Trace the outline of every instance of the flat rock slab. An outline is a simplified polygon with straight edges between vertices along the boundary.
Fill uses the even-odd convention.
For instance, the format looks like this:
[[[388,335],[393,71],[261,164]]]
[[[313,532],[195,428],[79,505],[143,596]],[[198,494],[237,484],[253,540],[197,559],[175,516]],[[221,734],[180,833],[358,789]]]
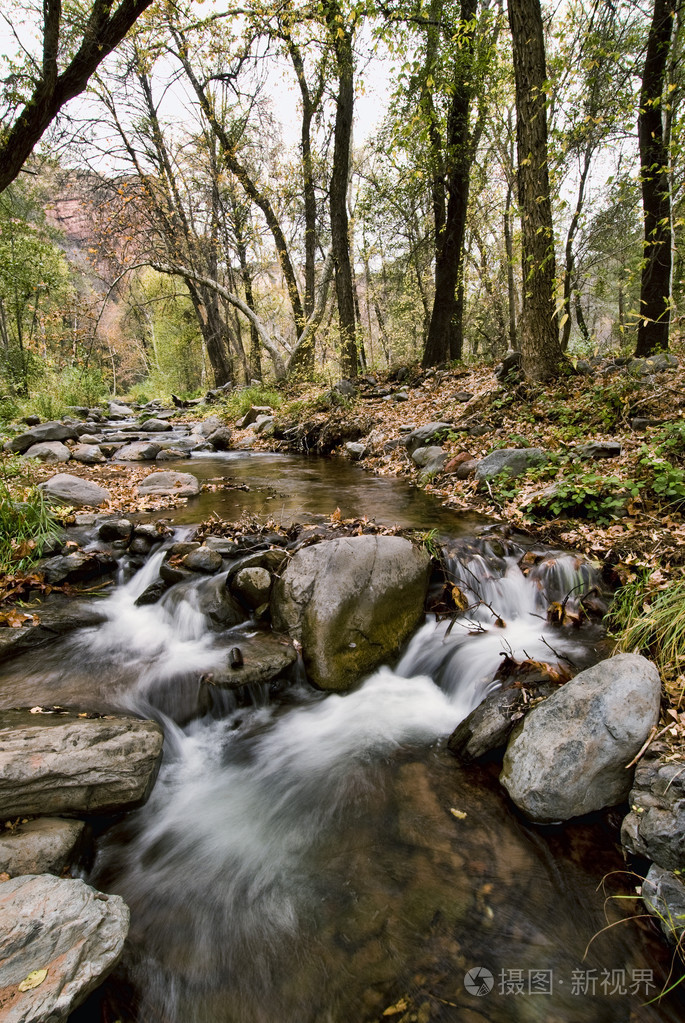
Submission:
[[[38,621],[36,625],[25,625],[21,628],[0,628],[0,662],[30,650],[43,646],[76,629],[100,624],[105,621],[107,616],[97,604],[91,601],[79,603],[73,600],[57,606],[47,605],[31,609]]]
[[[155,781],[162,755],[163,733],[157,722],[124,717],[80,718],[76,713],[34,714],[27,710],[0,711],[0,819],[60,814],[80,815],[120,811],[139,805],[146,800]]]
[[[4,1023],[61,1023],[111,971],[121,956],[129,925],[129,910],[121,897],[101,894],[80,880],[56,878],[48,875],[18,877],[0,884],[0,1020]],[[43,980],[24,992],[20,988],[33,971],[47,971]]]
[[[193,496],[199,494],[201,488],[198,480],[193,474],[170,471],[161,471],[152,473],[136,487],[136,493],[141,496]]]
[[[628,797],[634,772],[626,769],[659,719],[661,686],[657,668],[645,658],[634,654],[622,654],[603,661],[583,671],[528,714],[522,725],[516,729],[507,747],[500,780],[517,806],[532,820],[539,823],[557,822],[620,803]]]
[[[98,507],[111,501],[111,492],[91,481],[65,473],[60,473],[43,483],[39,484],[39,488],[45,493],[47,497],[60,503],[79,507],[84,506]]]
[[[85,825],[82,821],[44,817],[18,824],[13,828],[0,831],[0,873],[6,873],[13,877],[29,874],[60,874],[76,857],[81,844]]]
[[[293,643],[285,637],[266,633],[258,633],[236,638],[235,645],[241,652],[243,663],[240,667],[226,669],[203,676],[203,681],[221,688],[237,689],[245,685],[265,683],[276,679],[295,663],[297,654]]]

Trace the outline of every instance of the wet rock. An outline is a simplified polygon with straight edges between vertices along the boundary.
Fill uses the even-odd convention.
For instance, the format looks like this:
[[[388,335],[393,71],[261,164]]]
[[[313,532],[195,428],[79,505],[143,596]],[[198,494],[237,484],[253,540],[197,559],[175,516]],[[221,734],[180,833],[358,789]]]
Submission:
[[[129,546],[129,550],[131,554],[145,555],[149,553],[153,545],[153,541],[146,536],[134,535],[131,540]]]
[[[223,572],[206,579],[197,586],[195,593],[198,608],[207,618],[211,628],[218,631],[230,628],[245,621],[248,616],[243,608],[231,594],[227,587],[227,573]]]
[[[248,636],[242,636],[236,639],[242,659],[242,664],[238,663],[235,668],[228,666],[223,670],[213,672],[202,677],[204,682],[221,688],[236,689],[249,684],[262,684],[273,681],[283,675],[297,660],[297,654],[293,643],[287,638],[266,632],[258,632]]]
[[[158,433],[171,431],[172,427],[172,424],[162,419],[152,418],[141,423],[140,428],[146,432]]]
[[[75,583],[97,578],[114,572],[117,568],[117,561],[110,553],[98,551],[90,552],[80,550],[64,555],[60,555],[40,562],[39,569],[47,583],[60,584],[66,582]]]
[[[116,453],[117,461],[154,461],[160,450],[160,445],[153,441],[142,440],[127,444],[120,448]]]
[[[136,493],[141,496],[194,496],[200,492],[200,484],[197,478],[192,474],[169,471],[154,472],[141,482],[136,489]]]
[[[685,935],[685,884],[680,876],[653,863],[642,885],[642,899],[649,913],[656,918],[666,938],[681,949]]]
[[[264,567],[246,567],[237,572],[231,582],[231,589],[234,594],[253,610],[268,602],[270,596],[272,581],[270,573]]]
[[[169,588],[169,584],[161,578],[150,584],[139,596],[135,601],[135,606],[144,606],[157,603]]]
[[[181,558],[195,550],[196,550],[201,546],[199,542],[190,540],[186,541],[180,541],[173,544],[168,548],[167,558]]]
[[[350,458],[355,461],[363,458],[366,453],[366,444],[359,442],[347,442],[344,447],[345,451]]]
[[[49,441],[35,444],[28,448],[23,457],[28,458],[33,458],[45,463],[50,464],[64,463],[70,460],[72,456],[71,451],[65,445],[58,441]]]
[[[439,440],[443,438],[447,433],[453,430],[453,425],[445,422],[432,422],[413,430],[402,440],[410,456],[418,448],[427,445],[432,441]]]
[[[63,879],[44,875],[16,877],[0,885],[0,964],[0,999],[2,1018],[7,1023],[64,1023],[70,1014],[104,979],[120,959],[129,925],[129,909],[120,897],[104,895],[77,879]],[[34,971],[45,971],[45,978],[37,986],[25,991],[20,990],[23,981]]]
[[[223,556],[233,557],[239,553],[239,549],[235,542],[227,538],[222,537],[208,536],[204,541],[204,545],[212,550],[215,550]]]
[[[500,473],[506,471],[511,478],[524,474],[528,469],[545,463],[548,459],[547,454],[540,448],[504,448],[493,451],[479,462],[474,475],[479,480],[489,480]]]
[[[163,581],[170,586],[192,578],[193,578],[193,573],[179,564],[175,564],[168,561],[163,561],[160,567],[160,576]]]
[[[188,452],[196,450],[208,450],[209,446],[205,437],[198,433],[194,433],[187,436],[169,438],[157,440],[160,450],[174,449]]]
[[[6,450],[17,453],[24,453],[33,445],[45,442],[72,440],[77,439],[76,430],[71,426],[55,421],[51,421],[36,426],[24,433],[14,438],[5,445]]]
[[[403,538],[386,536],[357,536],[326,541],[298,551],[273,589],[271,600],[272,620],[276,629],[287,632],[302,643],[304,660],[310,679],[318,688],[338,690],[349,688],[363,676],[393,656],[421,619],[427,587],[430,556]]]
[[[619,457],[621,453],[621,446],[620,442],[608,441],[602,442],[590,443],[576,446],[574,453],[582,458],[599,460],[600,459]]]
[[[105,457],[97,443],[92,444],[80,443],[75,446],[71,452],[71,458],[84,464],[97,464],[105,461]]]
[[[66,814],[76,815],[114,812],[132,808],[145,802],[153,786],[161,760],[163,732],[156,722],[126,717],[80,718],[76,713],[52,714],[34,714],[26,710],[0,711],[0,820],[20,816]]]
[[[37,614],[38,624],[25,626],[19,629],[13,628],[0,628],[0,662],[48,644],[63,635],[80,628],[101,624],[107,617],[100,608],[92,602],[79,602],[72,600],[65,604],[56,606],[47,605],[41,606]]]
[[[133,526],[129,520],[124,518],[118,518],[105,521],[100,526],[98,532],[99,538],[106,542],[110,542],[124,540],[128,540],[132,534]]]
[[[232,439],[232,432],[228,427],[222,426],[207,436],[207,441],[215,450],[220,451],[230,450]]]
[[[509,688],[504,690],[500,689],[492,693],[459,724],[448,740],[448,748],[462,763],[467,764],[505,745],[509,735],[515,724],[522,717],[525,700],[523,691],[519,688]]]
[[[184,556],[182,562],[183,566],[192,571],[200,572],[208,574],[212,574],[219,571],[222,567],[222,558],[220,554],[205,546],[198,546],[198,548],[190,552]]]
[[[630,853],[642,856],[668,869],[681,869],[685,863],[685,774],[682,763],[665,760],[666,749],[659,746],[652,746],[636,766],[633,785],[628,800],[631,809],[623,822],[621,833],[622,844]]]
[[[156,462],[170,462],[190,458],[190,451],[171,447],[158,453],[155,459]]]
[[[13,877],[29,874],[61,874],[78,856],[84,833],[84,823],[78,820],[44,817],[17,824],[14,828],[0,831],[0,873],[6,873]]]
[[[517,806],[533,821],[545,823],[568,819],[625,801],[632,783],[632,772],[625,767],[638,752],[659,717],[661,686],[658,672],[653,664],[637,654],[622,654],[600,662],[580,673],[527,715],[522,725],[515,730],[507,748],[500,780]]]

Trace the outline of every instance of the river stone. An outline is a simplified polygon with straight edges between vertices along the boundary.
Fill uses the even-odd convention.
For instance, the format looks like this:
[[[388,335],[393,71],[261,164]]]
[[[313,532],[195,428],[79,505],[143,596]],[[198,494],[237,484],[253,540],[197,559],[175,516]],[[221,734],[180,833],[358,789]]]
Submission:
[[[207,441],[216,451],[225,451],[230,449],[232,440],[232,432],[228,427],[222,426],[207,436]]]
[[[42,561],[39,566],[45,581],[52,584],[59,584],[66,581],[74,583],[96,578],[116,571],[118,566],[116,559],[109,552],[99,551],[86,552],[82,550],[78,550],[66,555],[60,555]]]
[[[98,507],[111,501],[111,495],[110,491],[89,480],[79,478],[70,474],[60,473],[43,483],[39,484],[39,489],[43,490],[48,497],[61,503],[78,507],[83,506]]]
[[[633,787],[629,796],[630,811],[623,821],[621,836],[623,846],[631,853],[647,858],[668,869],[682,869],[685,865],[685,773],[682,762],[670,762],[665,759],[666,750],[661,746],[651,747],[636,766]]]
[[[598,442],[579,445],[576,447],[574,453],[582,458],[597,460],[601,459],[619,457],[622,449],[620,442],[614,441],[608,441],[604,442]]]
[[[207,440],[200,433],[194,433],[186,436],[173,437],[169,439],[161,439],[157,442],[161,450],[175,449],[187,452],[195,450],[208,450]]]
[[[203,580],[195,589],[195,597],[198,609],[207,617],[209,628],[218,631],[222,631],[245,621],[247,615],[245,611],[231,594],[226,586],[227,576],[226,571]]]
[[[45,463],[50,464],[64,463],[70,460],[72,456],[71,451],[64,444],[59,441],[45,441],[47,442],[36,443],[26,450],[23,457],[28,458],[33,458]]]
[[[105,521],[99,527],[98,534],[101,539],[106,542],[111,542],[125,540],[130,538],[133,528],[132,522],[124,518],[118,518]]]
[[[75,815],[114,812],[132,808],[146,801],[154,783],[162,755],[163,731],[156,722],[129,717],[80,718],[75,712],[60,714],[34,714],[27,710],[0,711],[0,820],[21,816],[65,814]]]
[[[222,567],[222,558],[220,554],[210,548],[203,545],[192,550],[183,557],[182,562],[183,566],[192,571],[196,571],[208,574],[212,574],[219,571]]]
[[[243,664],[236,668],[227,667],[203,676],[203,681],[220,688],[236,689],[249,684],[262,684],[275,680],[296,662],[297,653],[293,644],[288,638],[266,632],[257,632],[247,636],[237,636],[234,645],[240,649],[243,659]]]
[[[432,440],[438,440],[443,438],[446,434],[454,429],[453,424],[439,421],[437,422],[432,422],[412,430],[403,440],[409,454],[412,455],[414,451],[418,448],[428,444]]]
[[[159,451],[155,459],[156,462],[169,462],[191,458],[190,451],[172,447]]]
[[[642,899],[650,914],[656,917],[663,933],[669,941],[681,948],[685,933],[685,884],[680,876],[653,863],[642,885]]]
[[[140,423],[140,429],[146,432],[158,433],[163,432],[169,432],[172,428],[172,424],[162,419],[152,418]]]
[[[534,822],[546,823],[564,820],[619,803],[627,798],[634,773],[626,769],[659,719],[661,687],[658,671],[651,662],[637,654],[621,654],[603,661],[583,671],[530,712],[513,734],[506,751],[500,780],[517,806]]]
[[[126,444],[116,452],[116,457],[117,461],[154,461],[160,450],[160,445],[153,441],[141,440],[130,444]]]
[[[53,420],[36,426],[24,433],[14,438],[6,444],[6,449],[12,452],[23,453],[33,445],[44,442],[61,441],[77,438],[76,430],[71,426]]]
[[[75,427],[75,431],[77,434],[80,443],[88,445],[96,444],[98,445],[104,440],[104,435],[91,432],[91,426],[85,424],[81,424]]]
[[[271,599],[272,620],[276,629],[286,632],[302,643],[304,661],[309,677],[316,687],[327,690],[346,690],[395,654],[421,620],[427,588],[430,556],[401,537],[363,535],[325,541],[298,551],[274,586]]]
[[[545,463],[548,459],[547,455],[541,448],[502,448],[494,451],[479,461],[475,473],[477,480],[489,480],[501,472],[506,471],[511,478],[524,474],[529,468]]]
[[[268,602],[271,590],[272,579],[270,574],[264,567],[246,567],[239,570],[232,579],[231,586],[232,592],[246,603],[249,608],[255,609]]]
[[[101,894],[79,879],[63,879],[44,874],[16,877],[0,885],[0,1017],[4,1023],[63,1023],[69,1015],[106,977],[121,957],[129,925],[129,910],[121,897]],[[37,970],[47,970],[45,978],[39,985],[23,992],[18,988],[28,975]]]
[[[193,474],[170,471],[159,471],[152,473],[141,482],[136,489],[136,493],[141,496],[193,496],[199,494],[201,488],[198,480]]]
[[[105,461],[105,457],[97,442],[91,444],[82,442],[76,445],[71,452],[71,458],[84,464],[97,464]]]
[[[225,424],[217,415],[211,415],[195,427],[195,432],[199,433],[205,438],[216,431],[223,428]]]
[[[37,625],[27,626],[20,628],[0,628],[0,661],[6,660],[50,643],[62,635],[79,628],[97,625],[106,620],[106,614],[93,602],[78,602],[71,600],[62,606],[42,605],[37,616],[39,620]]]
[[[20,823],[11,829],[0,830],[0,873],[7,873],[13,877],[28,874],[43,874],[47,873],[59,875],[75,858],[84,832],[84,823],[77,820],[43,817]]]
[[[467,764],[505,745],[509,735],[517,720],[521,718],[525,702],[524,691],[520,688],[511,687],[507,689],[499,689],[489,695],[461,722],[450,736],[448,742],[448,748],[461,762]]]
[[[366,454],[367,448],[365,443],[350,441],[345,443],[344,447],[345,451],[351,460],[360,460]]]
[[[110,401],[108,404],[109,413],[111,417],[117,417],[121,416],[130,417],[132,414],[132,410],[127,406],[116,402]]]
[[[413,461],[418,467],[423,469],[423,474],[426,475],[441,471],[449,456],[447,452],[441,447],[433,445],[416,449],[411,456]]]

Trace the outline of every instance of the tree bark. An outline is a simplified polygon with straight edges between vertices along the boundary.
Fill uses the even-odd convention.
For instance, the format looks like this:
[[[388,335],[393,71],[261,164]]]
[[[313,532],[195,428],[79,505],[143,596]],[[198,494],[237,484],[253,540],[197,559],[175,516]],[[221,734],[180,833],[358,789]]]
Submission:
[[[518,187],[522,226],[523,302],[519,326],[523,367],[526,377],[535,380],[549,379],[556,374],[563,358],[559,337],[555,295],[555,254],[548,168],[547,104],[545,90],[547,74],[540,0],[509,0],[508,9],[512,36],[515,76],[517,120]]]
[[[671,210],[668,174],[669,155],[664,136],[662,116],[662,100],[676,5],[675,0],[654,0],[653,17],[649,33],[641,91],[638,124],[644,228],[643,267],[641,282],[638,334],[635,356],[644,357],[669,347],[671,280]]]

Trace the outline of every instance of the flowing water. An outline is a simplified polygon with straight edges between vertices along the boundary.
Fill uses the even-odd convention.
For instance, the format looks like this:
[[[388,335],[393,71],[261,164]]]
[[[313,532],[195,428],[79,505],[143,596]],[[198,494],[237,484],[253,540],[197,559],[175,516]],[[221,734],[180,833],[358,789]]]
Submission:
[[[166,733],[164,762],[149,803],[102,832],[90,881],[104,890],[121,894],[132,909],[131,930],[124,959],[109,982],[72,1016],[73,1023],[364,1023],[374,1021],[555,1021],[680,1020],[684,1009],[677,993],[657,1004],[643,1005],[664,984],[669,956],[651,926],[630,918],[632,904],[612,897],[632,893],[617,852],[616,820],[607,815],[557,828],[533,828],[519,817],[498,785],[496,765],[463,769],[445,750],[445,738],[493,686],[503,655],[581,665],[596,656],[597,636],[589,630],[570,633],[545,623],[549,601],[575,598],[593,585],[592,572],[570,555],[552,556],[523,572],[519,564],[523,550],[510,542],[483,539],[453,543],[447,569],[471,606],[453,624],[426,619],[395,666],[383,667],[346,695],[316,693],[296,673],[288,686],[255,688],[240,699],[225,693],[198,710],[198,676],[222,664],[239,630],[222,635],[209,629],[195,585],[174,587],[157,605],[135,607],[135,600],[157,574],[162,551],[102,603],[107,621],[4,667],[0,676],[1,705],[30,701],[129,710],[161,719]],[[481,988],[465,988],[465,974],[475,967]],[[306,509],[327,511],[310,495],[301,500]],[[354,506],[338,484],[336,504]],[[386,516],[394,481],[386,481]],[[598,887],[606,874],[608,901]],[[367,493],[364,512],[375,515]],[[445,528],[444,512],[433,517]]]

